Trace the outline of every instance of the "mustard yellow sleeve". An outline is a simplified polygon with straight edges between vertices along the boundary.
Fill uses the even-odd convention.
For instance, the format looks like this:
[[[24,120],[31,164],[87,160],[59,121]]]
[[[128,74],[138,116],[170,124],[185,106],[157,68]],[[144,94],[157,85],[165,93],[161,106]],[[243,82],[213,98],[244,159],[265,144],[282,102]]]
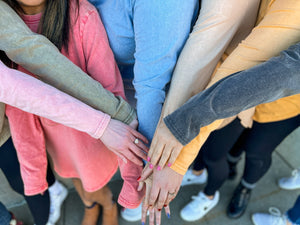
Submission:
[[[261,4],[268,7],[263,8],[264,11],[259,14],[262,19],[260,23],[256,26],[245,40],[241,42],[238,46],[226,59],[217,71],[215,75],[207,86],[207,88],[219,80],[233,73],[248,69],[277,55],[282,51],[286,49],[290,46],[300,41],[300,1],[296,0],[266,0]],[[218,120],[206,127],[201,128],[199,135],[196,138],[183,148],[176,161],[171,168],[175,171],[181,174],[185,173],[209,135],[212,131],[216,129],[222,124],[222,120]]]

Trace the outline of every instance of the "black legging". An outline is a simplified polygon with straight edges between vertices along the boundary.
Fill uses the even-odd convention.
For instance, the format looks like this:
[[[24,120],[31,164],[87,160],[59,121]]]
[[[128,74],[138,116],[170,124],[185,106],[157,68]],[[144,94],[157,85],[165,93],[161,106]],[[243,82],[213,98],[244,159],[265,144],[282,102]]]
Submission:
[[[222,129],[213,132],[206,141],[194,162],[193,168],[196,170],[200,170],[206,168],[208,172],[208,180],[204,192],[207,195],[214,195],[215,193],[222,185],[227,178],[229,173],[229,168],[227,160],[227,155],[230,151],[237,153],[232,155],[237,156],[241,154],[242,150],[246,150],[246,158],[243,178],[247,183],[252,184],[256,183],[268,170],[271,164],[272,159],[271,154],[284,138],[300,125],[300,115],[289,119],[277,122],[267,123],[260,123],[254,122],[251,129],[244,129],[237,118],[231,123]]]
[[[15,148],[14,147],[11,138],[4,144],[0,148],[0,167],[5,175],[11,187],[17,192],[23,195],[29,207],[33,217],[36,225],[44,225],[47,223],[50,209],[50,204],[49,193],[47,190],[43,195],[27,196],[24,195],[24,190],[23,183],[20,172],[20,167]],[[47,176],[47,180],[49,187],[55,182],[55,178],[52,171],[48,166]]]

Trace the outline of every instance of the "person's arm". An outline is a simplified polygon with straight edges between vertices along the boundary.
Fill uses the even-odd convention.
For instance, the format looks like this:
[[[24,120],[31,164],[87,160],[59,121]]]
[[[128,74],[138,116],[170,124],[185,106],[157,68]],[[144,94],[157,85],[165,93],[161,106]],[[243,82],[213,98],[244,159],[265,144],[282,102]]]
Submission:
[[[89,106],[70,96],[24,73],[8,68],[0,60],[0,101],[18,108],[24,111],[38,115],[86,133],[97,139],[99,139],[112,151],[119,156],[125,161],[130,160],[137,164],[142,163],[139,159],[133,156],[132,152],[132,140],[138,138],[146,142],[146,139],[134,129],[116,120],[110,118],[110,116]],[[148,150],[143,146],[138,146],[143,151]]]
[[[167,162],[171,164],[174,163],[182,147],[179,144],[176,149],[168,147],[171,145],[162,145],[158,139],[160,134],[166,132],[162,119],[184,104],[189,98],[203,90],[207,85],[216,66],[224,52],[228,47],[232,48],[248,34],[254,26],[258,8],[259,0],[251,0],[247,1],[231,0],[227,1],[219,0],[214,0],[210,1],[205,1],[201,2],[201,8],[198,19],[181,53],[175,68],[169,90],[163,108],[160,121],[156,129],[152,144],[149,151],[149,155],[152,165],[158,164],[162,168]]]
[[[199,134],[200,128],[205,126],[216,120],[233,116],[244,110],[263,103],[271,102],[280,98],[300,93],[300,42],[287,50],[283,51],[280,56],[273,58],[266,62],[256,66],[248,70],[236,73],[219,81],[209,88],[193,97],[186,103],[176,111],[164,118],[164,121],[169,129],[181,144],[186,145]]]
[[[132,122],[136,117],[135,112],[125,100],[120,97],[116,97],[110,92],[103,88],[102,85],[88,76],[79,68],[72,63],[58,51],[58,50],[48,39],[43,36],[32,33],[20,18],[5,2],[0,0],[0,25],[1,29],[0,36],[0,50],[4,51],[12,61],[22,66],[31,72],[39,76],[40,79],[49,84],[75,97],[91,106],[108,114],[113,118],[128,124]]]
[[[167,86],[170,81],[176,62],[190,31],[193,18],[195,18],[197,11],[198,1],[192,0],[183,1],[165,0],[149,0],[147,1],[136,1],[134,8],[133,26],[135,38],[136,50],[134,55],[135,59],[134,70],[134,79],[133,84],[136,92],[135,96],[137,100],[137,111],[139,123],[139,131],[145,135],[151,141],[160,117],[161,112],[165,97]]]
[[[284,51],[277,57],[275,57],[266,62],[244,71],[236,73],[219,81],[209,88],[190,99],[189,101],[173,113],[166,117],[164,121],[177,140],[186,145],[199,134],[200,128],[205,126],[216,120],[236,115],[240,112],[247,109],[260,104],[274,101],[281,98],[300,93],[300,43],[299,43]]]

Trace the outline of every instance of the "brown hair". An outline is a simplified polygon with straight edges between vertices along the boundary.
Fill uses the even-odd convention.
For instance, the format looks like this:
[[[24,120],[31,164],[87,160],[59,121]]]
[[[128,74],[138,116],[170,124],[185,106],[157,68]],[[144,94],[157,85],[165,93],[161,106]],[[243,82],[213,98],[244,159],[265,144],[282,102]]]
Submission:
[[[44,9],[43,15],[41,21],[39,25],[39,33],[45,36],[60,50],[65,46],[67,51],[67,49],[71,24],[70,19],[70,2],[75,1],[78,16],[79,6],[79,0],[46,0],[45,11]],[[5,2],[18,13],[25,13],[22,9],[17,0],[2,0]],[[5,58],[1,52],[0,55],[0,59],[7,65],[7,56],[5,60]]]

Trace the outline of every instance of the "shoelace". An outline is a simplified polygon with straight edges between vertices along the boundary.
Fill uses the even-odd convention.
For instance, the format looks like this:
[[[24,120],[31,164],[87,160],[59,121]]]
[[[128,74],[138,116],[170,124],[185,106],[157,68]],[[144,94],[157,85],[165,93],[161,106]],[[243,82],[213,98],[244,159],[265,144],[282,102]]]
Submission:
[[[197,202],[202,201],[206,201],[209,199],[202,195],[198,195],[196,196],[192,196],[192,199],[195,201],[193,201],[189,204],[193,207],[198,207],[199,205],[199,203]]]
[[[286,222],[283,216],[278,208],[274,207],[270,207],[269,209],[269,213],[274,216],[276,217],[276,219],[272,221],[272,225],[277,225],[286,224]]]
[[[297,179],[298,178],[300,173],[300,169],[296,169],[294,170],[293,170],[291,174],[292,174],[293,180]]]

